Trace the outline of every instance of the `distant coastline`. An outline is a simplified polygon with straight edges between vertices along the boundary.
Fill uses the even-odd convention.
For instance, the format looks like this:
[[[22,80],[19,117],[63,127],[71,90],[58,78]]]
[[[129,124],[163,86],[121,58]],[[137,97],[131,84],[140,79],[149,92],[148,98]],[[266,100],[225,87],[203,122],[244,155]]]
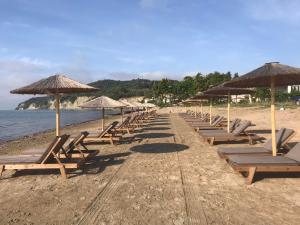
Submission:
[[[42,132],[49,132],[55,129],[55,113],[51,110],[24,110],[20,111],[12,110],[0,110],[0,143],[15,140],[19,138],[25,138],[23,137],[33,136]],[[91,121],[99,120],[103,114],[98,111],[92,111],[80,110],[82,111],[74,110],[62,110],[61,119],[61,126],[64,127],[76,125],[84,123]],[[117,112],[110,111],[105,115],[114,116],[119,116]]]

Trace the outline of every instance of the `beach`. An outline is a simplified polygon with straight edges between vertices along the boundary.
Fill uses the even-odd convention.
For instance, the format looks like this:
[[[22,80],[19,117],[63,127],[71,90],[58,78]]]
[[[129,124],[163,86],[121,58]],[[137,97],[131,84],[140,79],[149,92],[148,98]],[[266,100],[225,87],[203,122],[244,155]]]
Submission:
[[[243,177],[233,171],[226,161],[219,158],[216,152],[218,147],[245,146],[249,144],[223,144],[211,146],[204,142],[194,130],[179,116],[177,112],[184,112],[186,108],[172,107],[158,110],[159,117],[134,134],[126,134],[128,141],[113,146],[108,144],[87,146],[91,149],[101,150],[99,154],[87,162],[84,167],[84,171],[78,170],[71,172],[67,180],[61,179],[59,172],[47,171],[5,171],[0,181],[0,224],[139,224],[279,224],[298,224],[300,209],[300,174],[273,174],[257,175],[256,182],[251,185],[246,185]],[[238,118],[250,120],[256,125],[249,129],[261,136],[270,138],[270,108],[233,107],[231,118]],[[0,155],[17,154],[26,148],[45,146],[52,140],[55,135],[54,131],[47,131],[36,135],[0,144]],[[297,133],[291,142],[296,142],[300,140],[300,130],[297,124],[300,118],[299,109],[288,109],[284,111],[276,110],[277,128],[285,127],[294,129]],[[74,136],[80,132],[86,130],[94,132],[99,129],[100,121],[96,120],[63,128],[62,132]],[[226,107],[213,108],[213,114],[227,115]],[[106,123],[121,118],[116,116],[109,119]],[[204,111],[208,113],[208,108],[204,106]]]

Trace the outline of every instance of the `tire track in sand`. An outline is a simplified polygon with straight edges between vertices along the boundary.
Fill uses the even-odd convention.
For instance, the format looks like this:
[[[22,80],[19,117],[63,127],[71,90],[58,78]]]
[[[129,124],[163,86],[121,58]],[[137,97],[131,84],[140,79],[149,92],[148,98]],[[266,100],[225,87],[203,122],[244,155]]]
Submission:
[[[189,157],[181,157],[189,151],[195,151],[195,148],[190,146],[189,149],[181,152],[177,152],[177,157],[180,170],[181,174],[183,189],[185,198],[186,206],[186,211],[188,219],[188,225],[206,225],[208,224],[206,216],[202,206],[202,203],[198,196],[201,192],[196,180],[191,177],[191,173],[189,170],[190,166]],[[174,140],[176,143],[185,144],[185,140],[189,140],[194,137],[189,136],[189,137],[185,136],[182,129],[180,131],[173,125],[183,123],[183,121],[176,115],[172,115],[171,117],[172,123],[171,121],[172,126],[175,136]]]
[[[146,157],[139,153],[133,153],[127,158],[126,162],[122,164],[111,178],[110,180],[94,199],[87,209],[85,211],[79,220],[76,224],[81,225],[95,224],[99,224],[103,222],[103,213],[105,212],[105,208],[110,199],[122,188],[123,182],[126,177],[127,172],[133,167],[131,166],[138,167],[139,162],[143,162],[140,157]],[[149,139],[145,138],[140,144],[144,144],[148,143]],[[167,138],[169,143],[174,142],[173,137],[171,138]],[[166,159],[170,160],[169,157],[174,154],[166,154],[167,158]],[[153,138],[150,143],[156,142]],[[153,155],[153,160],[155,159],[155,155]],[[175,160],[177,156],[175,152]],[[139,218],[142,220],[144,218]],[[157,141],[159,143],[161,141]],[[149,154],[148,157],[149,159]],[[146,224],[148,223],[143,223]]]

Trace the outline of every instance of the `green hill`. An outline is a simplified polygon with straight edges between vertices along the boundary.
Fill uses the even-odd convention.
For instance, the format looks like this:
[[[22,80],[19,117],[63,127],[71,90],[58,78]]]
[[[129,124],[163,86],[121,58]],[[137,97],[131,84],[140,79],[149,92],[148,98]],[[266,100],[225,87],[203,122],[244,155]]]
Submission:
[[[126,81],[114,80],[101,80],[88,84],[94,87],[99,88],[99,91],[92,93],[86,93],[74,94],[63,96],[61,102],[63,103],[67,101],[74,103],[78,96],[93,96],[98,97],[104,95],[110,97],[114,99],[125,98],[139,96],[150,96],[152,87],[155,82],[150,80],[142,79],[134,79]],[[50,97],[35,97],[30,99],[19,104],[16,109],[27,109],[34,104],[35,107],[41,109],[48,109],[50,106],[50,101],[54,99]]]

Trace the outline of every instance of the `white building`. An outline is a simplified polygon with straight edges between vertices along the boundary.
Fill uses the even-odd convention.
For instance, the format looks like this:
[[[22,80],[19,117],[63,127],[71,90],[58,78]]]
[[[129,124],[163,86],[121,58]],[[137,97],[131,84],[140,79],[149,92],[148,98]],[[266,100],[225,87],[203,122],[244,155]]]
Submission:
[[[287,89],[287,93],[291,93],[291,91],[300,91],[300,85],[291,85],[293,86],[288,86]]]

